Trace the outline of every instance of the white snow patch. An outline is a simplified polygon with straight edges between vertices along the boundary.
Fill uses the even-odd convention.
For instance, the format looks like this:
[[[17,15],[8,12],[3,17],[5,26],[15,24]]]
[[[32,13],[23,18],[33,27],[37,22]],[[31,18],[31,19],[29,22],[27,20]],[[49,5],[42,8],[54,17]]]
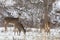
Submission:
[[[4,6],[13,6],[16,2],[12,0],[6,0],[4,4],[6,5]]]
[[[0,3],[2,3],[6,0],[0,0]]]
[[[57,1],[53,3],[53,10],[60,10],[60,0],[57,0]]]
[[[33,31],[26,32],[26,34],[24,38],[24,35],[22,31],[20,34],[20,36],[15,34],[15,36],[13,31],[14,27],[8,27],[8,28],[7,32],[1,32],[3,29],[4,31],[4,27],[1,27],[0,30],[0,38],[2,40],[14,40],[12,39],[19,40],[23,40],[25,38],[25,39],[26,40],[43,40],[43,38],[45,35],[44,34],[46,33],[40,33],[40,29],[34,28],[27,28],[28,30],[31,29]],[[50,32],[51,30],[50,36],[46,35],[48,37],[46,38],[51,37],[51,40],[53,36],[56,36],[57,38],[57,34],[60,38],[59,34],[60,35],[59,33],[60,29],[51,29]],[[34,31],[39,30],[36,32]]]
[[[22,20],[23,19],[27,18],[29,21],[30,18],[26,12],[23,12],[21,16]]]

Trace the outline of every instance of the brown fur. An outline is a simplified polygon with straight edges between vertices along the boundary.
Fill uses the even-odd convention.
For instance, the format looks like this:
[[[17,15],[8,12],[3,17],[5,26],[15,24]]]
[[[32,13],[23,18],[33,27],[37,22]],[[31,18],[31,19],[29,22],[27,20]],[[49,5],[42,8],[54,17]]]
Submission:
[[[14,24],[18,22],[19,20],[19,18],[15,18],[9,17],[5,17],[4,19],[4,23],[5,31],[7,31],[7,26],[9,23],[13,23]]]
[[[17,22],[15,26],[17,27],[18,31],[17,32],[21,33],[19,32],[23,31],[25,35],[26,31],[27,30],[25,30],[23,25],[19,22]]]
[[[21,33],[20,32],[22,29],[25,35],[26,31],[21,23],[20,21],[19,23],[19,18],[15,18],[9,17],[5,17],[4,19],[4,23],[5,31],[7,31],[7,26],[9,23],[13,23],[15,26],[14,25],[14,29],[15,27],[14,32],[16,32],[16,28],[18,29],[17,32]]]

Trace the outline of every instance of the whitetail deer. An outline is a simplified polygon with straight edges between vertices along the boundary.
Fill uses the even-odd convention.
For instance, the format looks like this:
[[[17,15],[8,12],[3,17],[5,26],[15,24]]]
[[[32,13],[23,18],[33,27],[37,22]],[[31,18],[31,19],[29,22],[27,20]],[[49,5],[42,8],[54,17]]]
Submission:
[[[15,18],[9,17],[5,17],[4,19],[4,23],[5,31],[7,31],[7,25],[10,23],[12,23],[16,26],[14,28],[16,29],[17,28],[19,32],[22,30],[24,31],[24,35],[26,31],[25,30],[22,24],[21,25],[21,21],[19,24],[20,19],[19,21],[19,18]],[[16,30],[15,29],[15,31],[16,31]]]
[[[19,18],[15,18],[9,17],[5,17],[4,19],[4,23],[5,31],[7,31],[7,26],[9,23],[13,23],[14,24],[18,22],[19,20]]]

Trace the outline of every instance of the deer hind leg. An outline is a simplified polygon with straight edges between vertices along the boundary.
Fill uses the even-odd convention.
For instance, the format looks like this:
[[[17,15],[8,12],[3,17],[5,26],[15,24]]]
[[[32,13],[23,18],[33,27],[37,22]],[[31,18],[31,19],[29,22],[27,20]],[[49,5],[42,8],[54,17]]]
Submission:
[[[7,30],[7,24],[9,24],[5,22],[4,24],[5,30],[6,32]]]

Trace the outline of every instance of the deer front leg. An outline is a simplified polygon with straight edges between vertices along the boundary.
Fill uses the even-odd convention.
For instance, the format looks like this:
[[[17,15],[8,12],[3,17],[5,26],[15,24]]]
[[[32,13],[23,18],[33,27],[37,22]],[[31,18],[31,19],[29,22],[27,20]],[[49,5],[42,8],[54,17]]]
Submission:
[[[18,34],[17,25],[15,24],[14,28],[13,32],[14,30],[14,36],[17,31]]]
[[[22,28],[21,28],[25,35],[26,31],[26,28],[25,30],[23,26]]]
[[[15,26],[13,31],[15,32],[16,31],[16,27]]]

